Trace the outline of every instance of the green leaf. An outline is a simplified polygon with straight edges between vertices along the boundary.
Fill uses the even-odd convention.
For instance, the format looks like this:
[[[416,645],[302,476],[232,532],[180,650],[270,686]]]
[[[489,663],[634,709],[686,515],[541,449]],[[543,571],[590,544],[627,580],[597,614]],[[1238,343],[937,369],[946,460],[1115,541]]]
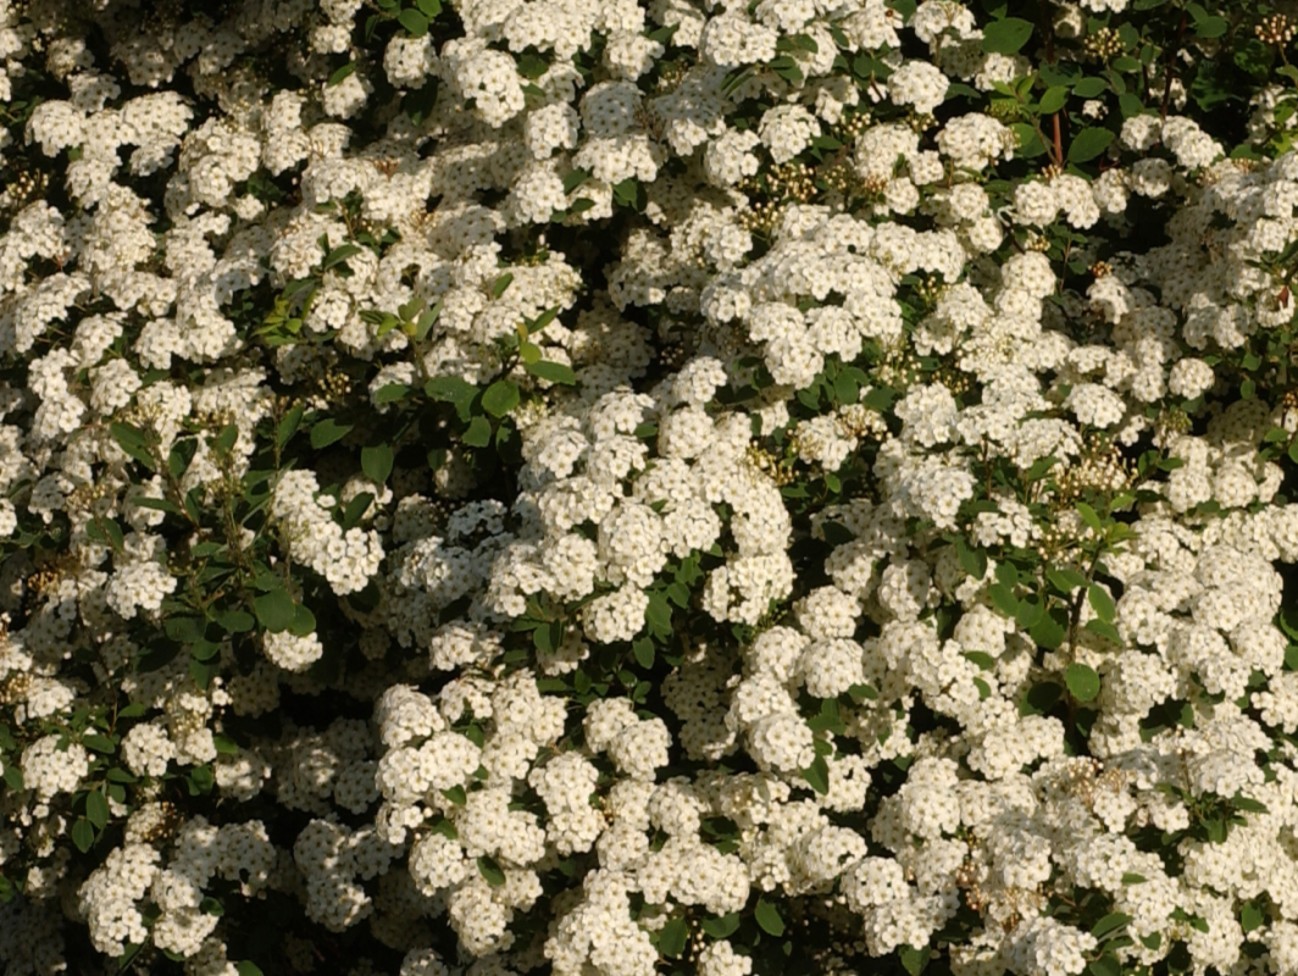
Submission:
[[[1069,92],[1065,86],[1052,86],[1041,97],[1038,108],[1041,114],[1046,115],[1052,114],[1062,109],[1066,103]]]
[[[795,84],[802,81],[804,76],[798,61],[789,55],[780,55],[767,63],[767,67],[785,80]]]
[[[477,388],[460,377],[451,375],[441,375],[428,380],[424,387],[425,394],[431,399],[452,403],[456,408],[457,414],[461,420],[466,422],[470,419],[472,404],[477,394]]]
[[[1092,926],[1091,933],[1096,939],[1103,939],[1106,935],[1119,929],[1124,926],[1132,920],[1132,916],[1120,912],[1116,912],[1105,915]]]
[[[461,438],[464,444],[471,447],[484,448],[490,443],[492,427],[489,421],[484,416],[474,416]]]
[[[1100,692],[1101,684],[1099,676],[1090,666],[1079,663],[1073,663],[1065,670],[1065,682],[1069,691],[1077,701],[1086,702],[1094,700]]]
[[[1246,934],[1255,930],[1263,925],[1265,920],[1263,913],[1257,905],[1252,902],[1248,902],[1243,905],[1240,914],[1240,922],[1242,931]]]
[[[149,447],[149,439],[142,429],[126,423],[114,422],[109,425],[110,434],[122,450],[129,456],[141,464],[151,472],[157,472],[158,467]]]
[[[487,413],[496,418],[501,418],[517,407],[520,401],[520,392],[516,384],[507,380],[498,380],[489,386],[482,396],[482,404]]]
[[[109,817],[109,807],[105,796],[98,790],[94,790],[86,794],[86,816],[90,823],[98,830],[103,830],[107,824]]]
[[[202,765],[191,768],[188,778],[189,791],[191,796],[205,795],[210,793],[215,783],[214,774],[210,766]]]
[[[134,503],[140,507],[164,512],[170,514],[183,515],[183,511],[174,503],[165,499],[146,497],[134,499]],[[94,525],[93,521],[87,528],[88,535]]]
[[[1008,617],[1014,618],[1018,610],[1018,602],[1010,588],[998,582],[988,588],[988,596],[995,608]]]
[[[669,636],[672,632],[672,608],[665,594],[659,590],[649,593],[649,601],[645,611],[645,618],[651,634],[662,637]]]
[[[1034,24],[1030,21],[1014,17],[1006,17],[986,25],[982,45],[983,51],[989,53],[1014,54],[1024,47],[1033,32]]]
[[[1115,955],[1107,953],[1088,963],[1087,972],[1092,976],[1122,976],[1122,965]]]
[[[862,683],[857,683],[848,688],[847,693],[852,700],[857,703],[867,700],[878,700],[878,691],[868,684]]]
[[[419,342],[423,342],[439,319],[442,307],[442,303],[439,299],[432,307],[422,312],[414,322],[413,338]]]
[[[1047,149],[1038,132],[1037,128],[1029,124],[1021,122],[1011,122],[1010,127],[1015,137],[1016,142],[1015,157],[1032,158],[1046,153]]]
[[[655,646],[653,641],[647,638],[643,638],[632,642],[632,652],[638,664],[646,670],[652,669],[655,658]]]
[[[565,364],[542,360],[525,364],[524,369],[530,374],[552,383],[566,385],[576,385],[577,379],[573,369]]]
[[[440,13],[442,8],[440,0],[416,0],[416,5],[425,16],[430,20],[435,19]]]
[[[1048,581],[1062,594],[1066,595],[1086,584],[1086,576],[1078,571],[1067,569],[1048,569],[1045,574]]]
[[[73,843],[81,853],[86,854],[94,843],[95,831],[90,822],[84,818],[78,818],[71,828],[71,838]]]
[[[1098,515],[1092,507],[1084,502],[1078,502],[1075,507],[1083,522],[1094,532],[1098,534],[1102,533],[1102,523]]]
[[[705,919],[700,923],[700,927],[705,934],[714,939],[725,939],[737,931],[740,925],[740,915],[733,912],[723,916]]]
[[[811,786],[816,793],[823,796],[829,792],[828,771],[828,765],[824,756],[817,756],[811,766],[801,772],[802,776]]]
[[[655,940],[660,953],[669,958],[677,958],[683,953],[688,939],[688,927],[685,919],[677,917],[669,920],[658,932]]]
[[[354,496],[343,511],[342,524],[344,531],[348,530],[359,524],[375,497],[372,492],[365,491]]]
[[[1034,596],[1028,596],[1018,602],[1014,618],[1020,628],[1030,632],[1045,616],[1045,608],[1038,598]]]
[[[647,192],[639,180],[631,177],[614,184],[612,189],[614,202],[618,205],[631,209],[639,213],[644,211],[648,202]]]
[[[245,959],[236,964],[236,969],[238,976],[264,976],[263,971],[254,963]]]
[[[197,438],[190,437],[177,440],[173,445],[167,460],[169,472],[173,479],[180,479],[191,463],[198,446]]]
[[[83,746],[94,751],[106,754],[111,754],[115,752],[117,748],[116,742],[111,738],[107,736],[99,734],[90,734],[82,737],[81,742]]]
[[[3,778],[6,785],[9,789],[15,792],[21,792],[24,788],[24,782],[21,770],[18,766],[10,764],[6,764],[3,774]]]
[[[909,976],[918,976],[924,970],[931,955],[931,948],[927,947],[920,949],[908,945],[904,945],[899,948],[899,956],[903,966]]]
[[[305,409],[304,404],[298,404],[289,410],[280,421],[276,430],[276,443],[280,451],[284,448],[297,430],[301,422]]]
[[[993,670],[995,666],[995,658],[989,653],[982,651],[963,651],[963,656],[976,665],[982,670],[987,671]]]
[[[477,865],[481,874],[491,887],[498,887],[506,883],[506,875],[499,865],[492,857],[483,855],[477,859]]]
[[[354,425],[340,423],[332,418],[326,418],[313,425],[310,435],[310,442],[312,447],[318,451],[342,439],[352,430]]]
[[[968,575],[976,579],[982,579],[987,569],[988,561],[985,551],[970,546],[965,538],[959,537],[956,541],[957,556],[960,565]]]
[[[1080,131],[1071,141],[1067,155],[1068,161],[1076,164],[1087,162],[1101,155],[1108,147],[1114,138],[1114,133],[1106,128],[1096,127],[1088,127]]]
[[[219,612],[216,616],[217,623],[228,633],[244,633],[252,630],[255,626],[255,621],[253,616],[245,611],[236,609]]]
[[[532,633],[534,645],[540,652],[548,654],[553,652],[558,643],[555,631],[558,630],[558,636],[561,641],[562,627],[557,623],[543,624],[533,629]]]
[[[389,383],[375,391],[373,399],[376,405],[381,405],[398,401],[407,396],[411,389],[410,385],[399,383]]]
[[[1122,640],[1119,630],[1112,624],[1096,619],[1092,619],[1085,624],[1083,629],[1095,634],[1100,637],[1115,644],[1122,645]]]
[[[588,169],[576,168],[563,177],[563,190],[565,195],[571,193],[579,186],[590,178],[592,174]]]
[[[86,534],[91,540],[105,544],[117,551],[121,551],[124,544],[124,537],[120,527],[115,520],[96,515],[87,523]]]
[[[422,37],[428,32],[429,18],[418,9],[408,8],[401,11],[397,18],[400,24],[414,37]]]
[[[524,52],[517,57],[517,71],[523,78],[533,81],[540,78],[550,70],[550,64],[545,59],[532,52]]]
[[[231,423],[227,423],[216,436],[208,441],[208,445],[218,454],[228,454],[239,438],[239,428]]]
[[[785,924],[776,906],[764,898],[759,898],[755,910],[755,919],[760,928],[769,935],[776,937],[783,935],[785,928]]]
[[[287,592],[281,588],[258,595],[253,601],[256,617],[263,627],[275,634],[287,630],[294,620],[296,612],[296,606]]]
[[[1077,96],[1090,99],[1098,96],[1107,91],[1109,87],[1108,82],[1101,78],[1095,77],[1087,77],[1079,80],[1073,87],[1073,91]]]
[[[1068,628],[1067,615],[1063,607],[1053,606],[1050,611],[1034,624],[1027,635],[1044,648],[1052,650],[1059,648],[1068,635]]]
[[[299,604],[295,608],[294,618],[288,629],[289,633],[297,637],[305,637],[315,632],[317,624],[314,614],[307,606]]]
[[[1106,623],[1113,623],[1116,611],[1115,604],[1111,596],[1100,585],[1092,583],[1089,587],[1087,595],[1089,603],[1099,619]]]
[[[394,460],[394,453],[390,445],[384,443],[364,448],[361,453],[361,462],[362,470],[368,479],[379,485],[385,484],[393,468]]]
[[[1200,4],[1192,3],[1187,7],[1194,19],[1194,30],[1197,36],[1204,39],[1214,39],[1223,36],[1229,28],[1229,22],[1224,18],[1208,13]]]
[[[490,292],[493,298],[499,299],[508,288],[514,279],[513,273],[506,272],[495,279],[491,287]]]
[[[1124,119],[1129,118],[1143,114],[1145,110],[1145,106],[1139,96],[1133,92],[1125,92],[1119,96],[1119,110]]]
[[[347,243],[331,250],[326,256],[322,265],[322,271],[327,271],[342,264],[349,258],[361,252],[363,248],[357,244]]]

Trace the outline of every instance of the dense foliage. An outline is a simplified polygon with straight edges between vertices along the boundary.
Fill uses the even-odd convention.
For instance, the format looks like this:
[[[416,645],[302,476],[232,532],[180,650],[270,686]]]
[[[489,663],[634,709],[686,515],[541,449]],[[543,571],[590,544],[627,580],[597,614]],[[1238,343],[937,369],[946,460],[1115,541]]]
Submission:
[[[1298,153],[1293,11],[1263,0],[752,0],[0,0],[0,967],[6,975],[112,972],[639,976],[643,974],[1287,974],[1298,968],[1298,410]]]

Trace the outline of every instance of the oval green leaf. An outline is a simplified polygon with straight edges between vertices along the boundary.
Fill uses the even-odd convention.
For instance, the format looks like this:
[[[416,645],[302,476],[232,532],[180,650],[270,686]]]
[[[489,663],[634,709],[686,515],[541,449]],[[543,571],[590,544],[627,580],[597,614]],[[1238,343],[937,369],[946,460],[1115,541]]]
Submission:
[[[400,24],[414,37],[422,37],[427,33],[429,22],[428,17],[418,9],[408,8],[401,11],[397,18]]]
[[[254,609],[258,622],[268,630],[275,633],[287,630],[292,624],[296,615],[296,606],[288,593],[281,589],[277,589],[261,594],[254,599]]]
[[[342,424],[331,418],[327,418],[313,425],[310,435],[310,441],[313,448],[318,450],[328,446],[342,439],[352,430],[352,425]]]
[[[660,953],[669,958],[678,958],[684,950],[688,939],[688,927],[686,921],[682,918],[673,918],[666,923],[658,933],[656,943]]]
[[[1101,686],[1100,678],[1093,668],[1085,664],[1075,663],[1068,666],[1065,673],[1065,681],[1070,694],[1079,701],[1084,702],[1092,701],[1098,696]]]
[[[502,868],[490,856],[482,856],[477,859],[477,865],[481,874],[491,887],[498,887],[505,884],[506,876]]]
[[[760,928],[768,934],[777,937],[782,936],[785,930],[785,925],[779,912],[775,905],[763,898],[759,898],[755,911],[755,918]]]
[[[485,447],[490,443],[491,433],[491,424],[484,416],[475,416],[462,436],[463,443],[468,446],[480,448]]]
[[[109,807],[106,799],[101,792],[95,790],[86,794],[86,817],[95,828],[103,830],[109,820]]]
[[[1115,617],[1116,609],[1115,604],[1109,593],[1097,584],[1092,583],[1087,590],[1088,602],[1098,618],[1105,623],[1112,623]]]
[[[513,382],[506,380],[498,380],[490,385],[482,395],[482,404],[487,413],[497,418],[503,417],[516,407],[520,401],[519,389]]]
[[[1067,156],[1070,163],[1081,163],[1089,161],[1101,155],[1108,147],[1114,138],[1114,133],[1107,129],[1099,127],[1089,127],[1080,131],[1070,144]]]
[[[1006,17],[988,24],[984,31],[982,49],[988,53],[1015,54],[1024,47],[1033,32],[1034,26],[1031,21],[1015,17]]]
[[[392,447],[387,444],[379,444],[362,449],[361,458],[362,469],[367,478],[379,485],[384,484],[391,473],[394,462],[394,453]]]

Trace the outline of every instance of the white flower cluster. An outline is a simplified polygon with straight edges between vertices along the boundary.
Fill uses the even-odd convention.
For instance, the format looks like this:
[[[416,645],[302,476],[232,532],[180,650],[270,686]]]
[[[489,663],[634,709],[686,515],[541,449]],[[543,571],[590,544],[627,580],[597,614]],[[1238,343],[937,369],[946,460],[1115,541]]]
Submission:
[[[0,970],[60,972],[65,925],[82,925],[102,955],[147,945],[197,973],[231,976],[247,925],[288,924],[282,969],[315,970],[312,927],[402,956],[402,974],[646,974],[674,956],[706,976],[741,976],[771,968],[748,950],[789,923],[817,971],[869,971],[870,958],[932,947],[957,973],[1056,976],[1164,965],[1253,976],[1298,970],[1297,708],[1287,563],[1298,562],[1298,508],[1285,493],[1298,417],[1289,383],[1298,154],[1244,160],[1193,117],[1174,57],[1142,60],[1161,109],[1114,113],[1091,91],[1067,129],[1103,136],[1103,163],[1006,179],[1004,166],[1038,137],[1002,100],[1035,70],[975,8],[948,0],[725,4],[533,2],[371,5],[355,0],[222,3],[224,14],[127,4],[0,3],[0,98],[16,104],[0,133],[0,468],[0,858],[15,904],[0,908]],[[1052,36],[1105,51],[1108,14],[1137,18],[1124,0],[1055,4]],[[1248,125],[1254,145],[1283,138],[1285,95],[1266,88]],[[1094,924],[1125,918],[1122,942]]]

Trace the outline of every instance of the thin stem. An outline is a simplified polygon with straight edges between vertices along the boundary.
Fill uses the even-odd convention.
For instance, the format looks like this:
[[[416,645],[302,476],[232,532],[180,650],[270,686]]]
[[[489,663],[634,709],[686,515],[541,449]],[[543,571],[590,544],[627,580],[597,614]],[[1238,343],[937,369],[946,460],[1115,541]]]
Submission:
[[[1047,6],[1044,2],[1038,2],[1038,11],[1039,25],[1045,41],[1045,56],[1047,64],[1054,65],[1056,61],[1053,26]],[[1052,138],[1049,142],[1053,163],[1057,166],[1063,166],[1062,128],[1059,109],[1051,115]],[[1037,127],[1044,144],[1048,141]]]

